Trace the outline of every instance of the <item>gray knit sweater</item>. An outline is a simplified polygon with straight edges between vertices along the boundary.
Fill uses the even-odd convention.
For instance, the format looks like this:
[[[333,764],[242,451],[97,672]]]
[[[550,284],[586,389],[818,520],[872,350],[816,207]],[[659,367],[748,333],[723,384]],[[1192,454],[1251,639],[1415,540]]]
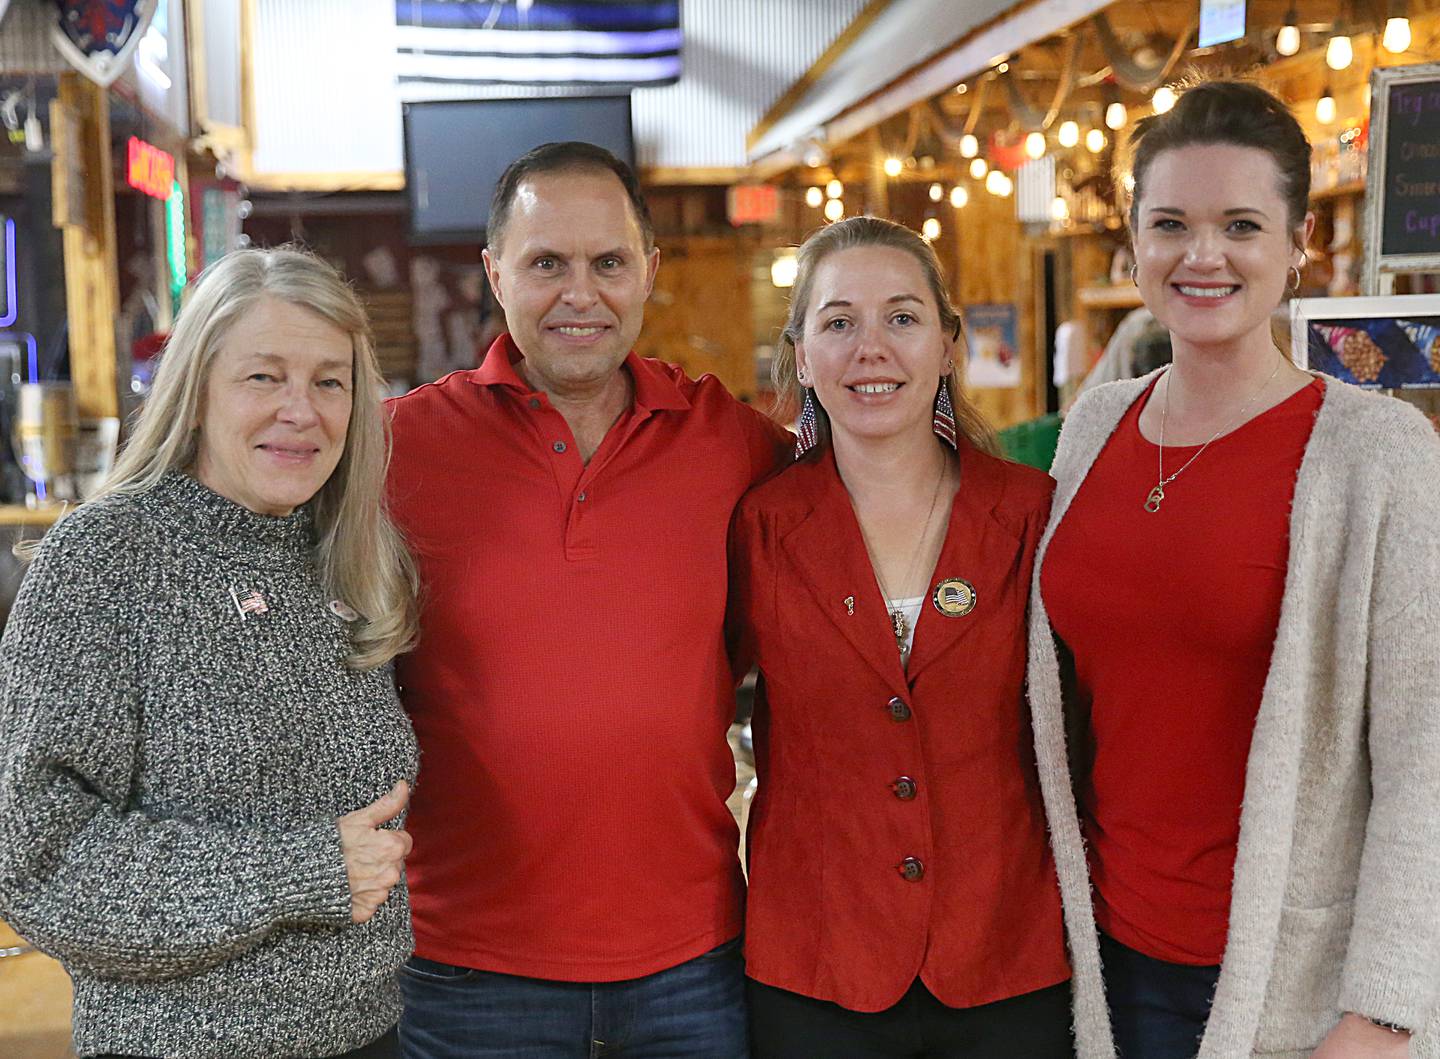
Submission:
[[[284,519],[255,515],[176,472],[146,495],[112,497],[84,506],[50,532],[19,593],[0,651],[0,914],[33,943],[62,961],[75,982],[74,1031],[79,1054],[273,1059],[338,1055],[382,1035],[399,1017],[395,971],[412,949],[406,893],[400,886],[367,924],[353,925],[336,818],[374,800],[417,769],[415,741],[394,692],[390,666],[359,674],[344,667],[349,626],[333,612],[315,573],[312,522],[304,509]],[[243,615],[236,597],[260,612]]]

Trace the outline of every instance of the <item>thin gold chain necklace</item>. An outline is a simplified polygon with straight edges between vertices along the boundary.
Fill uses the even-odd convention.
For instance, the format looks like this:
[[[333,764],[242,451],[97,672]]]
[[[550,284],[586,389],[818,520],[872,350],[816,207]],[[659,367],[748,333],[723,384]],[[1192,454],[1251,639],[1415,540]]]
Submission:
[[[865,531],[864,525],[857,512],[857,521],[865,547],[877,580],[884,596],[887,611],[903,664],[909,658],[906,643],[911,628],[902,607],[891,605],[895,602],[885,583],[875,551]],[[947,476],[948,462],[943,458],[926,518],[909,564],[901,584],[909,584],[920,556],[925,549],[942,485]]]
[[[1167,477],[1164,472],[1163,459],[1168,402],[1170,390],[1169,379],[1171,369],[1167,369],[1165,381],[1165,393],[1162,405],[1160,439],[1157,455],[1158,470],[1157,483],[1148,493],[1144,505],[1146,512],[1157,513],[1166,495],[1164,489],[1200,457],[1215,440],[1241,422],[1245,413],[1257,400],[1277,375],[1285,362],[1283,358],[1278,361],[1274,370],[1261,386],[1233,417],[1214,433],[1195,454],[1177,470]]]

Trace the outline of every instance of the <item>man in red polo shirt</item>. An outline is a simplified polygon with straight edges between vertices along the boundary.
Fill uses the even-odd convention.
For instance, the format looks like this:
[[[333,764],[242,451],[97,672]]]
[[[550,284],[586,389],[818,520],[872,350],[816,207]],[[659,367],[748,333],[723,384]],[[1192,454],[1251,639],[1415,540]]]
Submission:
[[[570,142],[539,147],[510,166],[494,193],[484,265],[509,325],[477,370],[457,372],[394,401],[390,502],[417,556],[423,583],[421,641],[399,668],[404,700],[420,739],[423,762],[407,825],[416,845],[407,863],[417,951],[401,977],[407,1004],[400,1034],[406,1059],[623,1056],[740,1058],[748,1054],[739,937],[743,916],[736,829],[725,804],[735,777],[725,734],[733,713],[733,689],[723,641],[727,525],[740,494],[787,459],[789,435],[706,378],[631,353],[659,262],[648,213],[630,168],[598,147]]]

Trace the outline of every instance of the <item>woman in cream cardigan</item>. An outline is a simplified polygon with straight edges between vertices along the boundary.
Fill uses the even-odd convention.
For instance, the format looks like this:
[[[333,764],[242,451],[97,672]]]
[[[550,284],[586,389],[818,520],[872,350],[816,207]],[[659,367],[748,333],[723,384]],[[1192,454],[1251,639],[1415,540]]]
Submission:
[[[1140,122],[1133,137],[1135,278],[1147,306],[1173,334],[1174,365],[1142,379],[1106,385],[1082,397],[1067,420],[1052,473],[1059,484],[1037,564],[1031,618],[1031,694],[1040,771],[1066,910],[1076,985],[1077,1038],[1082,1056],[1109,1055],[1111,1029],[1122,1059],[1246,1058],[1378,1059],[1440,1055],[1440,543],[1440,442],[1419,413],[1403,403],[1297,370],[1273,344],[1270,313],[1297,279],[1314,218],[1308,214],[1309,144],[1285,106],[1252,84],[1213,81],[1190,89],[1171,112]]]

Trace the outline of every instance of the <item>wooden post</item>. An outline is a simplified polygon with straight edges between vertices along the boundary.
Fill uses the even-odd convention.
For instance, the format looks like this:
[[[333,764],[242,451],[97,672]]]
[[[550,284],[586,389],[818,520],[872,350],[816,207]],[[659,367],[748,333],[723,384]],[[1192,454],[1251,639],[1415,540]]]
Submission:
[[[115,330],[118,307],[118,279],[109,114],[106,90],[76,73],[63,73],[59,79],[58,110],[69,127],[67,136],[55,138],[54,184],[57,224],[62,227],[71,373],[78,412],[83,417],[119,416]],[[83,194],[71,193],[77,182],[83,185]]]

